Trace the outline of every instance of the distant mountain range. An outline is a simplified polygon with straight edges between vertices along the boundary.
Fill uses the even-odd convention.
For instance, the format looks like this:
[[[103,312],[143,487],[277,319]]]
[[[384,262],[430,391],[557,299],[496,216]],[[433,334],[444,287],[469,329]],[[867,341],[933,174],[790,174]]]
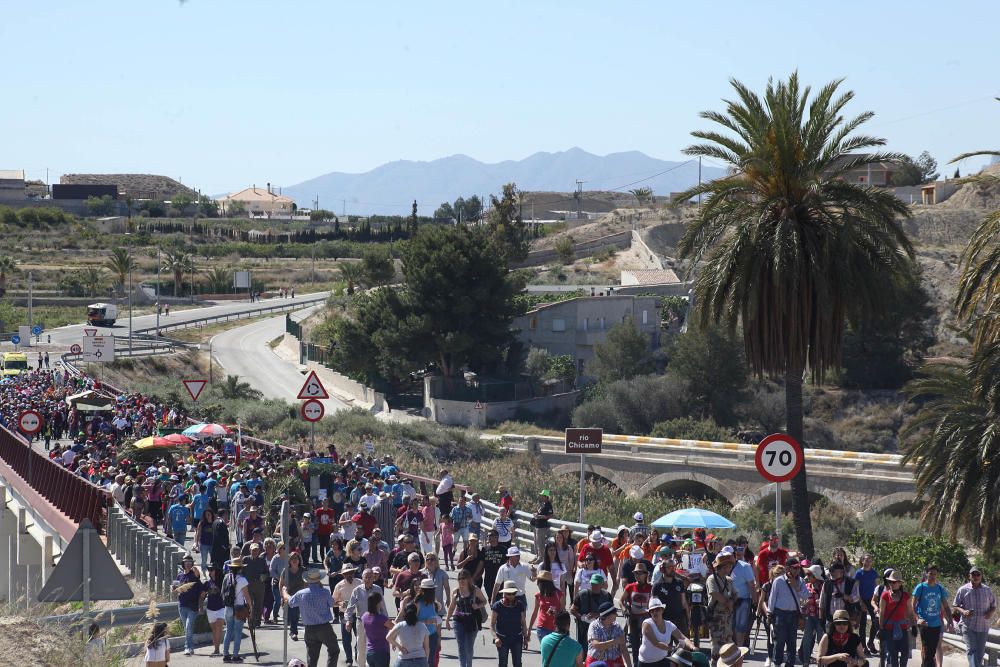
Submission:
[[[650,187],[657,196],[680,191],[698,182],[698,161],[675,162],[656,159],[635,150],[598,156],[577,148],[555,153],[538,152],[522,160],[487,164],[461,154],[430,161],[395,161],[361,174],[333,172],[282,189],[282,194],[293,197],[300,207],[313,208],[318,197],[320,208],[358,214],[409,214],[414,198],[422,215],[430,215],[443,202],[478,194],[481,198],[498,192],[504,183],[513,182],[523,191],[571,192],[576,189],[576,180],[583,180],[583,190],[626,190],[639,187]],[[722,169],[705,166],[701,175],[706,181],[724,174]]]

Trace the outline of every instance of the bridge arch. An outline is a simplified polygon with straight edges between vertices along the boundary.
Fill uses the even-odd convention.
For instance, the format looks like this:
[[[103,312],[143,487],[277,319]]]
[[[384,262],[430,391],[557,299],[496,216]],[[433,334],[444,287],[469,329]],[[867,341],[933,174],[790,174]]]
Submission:
[[[596,478],[615,488],[623,494],[630,494],[630,486],[617,472],[610,468],[604,466],[592,464],[588,461],[585,466],[584,470],[586,477]],[[569,463],[553,466],[550,471],[556,475],[573,475],[578,476],[580,468],[578,463]]]
[[[913,510],[917,509],[917,496],[915,492],[911,491],[902,491],[890,494],[876,500],[861,513],[861,518],[867,518],[880,513],[887,513],[891,514],[897,512],[901,509],[906,510]]]
[[[659,474],[649,479],[637,489],[637,494],[640,498],[657,491],[662,491],[671,487],[680,488],[690,487],[692,482],[707,488],[722,498],[730,504],[735,505],[739,495],[725,482],[703,474],[687,470],[671,472]]]
[[[771,482],[760,487],[749,495],[745,496],[739,506],[762,506],[774,497],[774,487]],[[844,505],[843,501],[838,496],[836,492],[828,488],[810,481],[808,491],[810,498],[814,500],[822,498],[834,505]],[[787,486],[782,487],[782,503],[783,511],[790,512],[792,507],[790,498],[791,492]]]

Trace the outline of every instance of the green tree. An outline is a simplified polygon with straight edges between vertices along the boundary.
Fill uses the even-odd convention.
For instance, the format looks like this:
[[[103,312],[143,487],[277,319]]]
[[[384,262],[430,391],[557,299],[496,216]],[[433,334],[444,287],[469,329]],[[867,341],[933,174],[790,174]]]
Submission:
[[[454,219],[457,223],[457,216],[452,205],[448,202],[443,202],[434,212],[433,216],[435,220],[446,220],[450,221]]]
[[[87,295],[91,297],[96,296],[104,282],[105,278],[105,273],[103,267],[91,266],[87,266],[79,271],[78,279],[81,285],[86,291]]]
[[[108,216],[113,215],[116,210],[115,200],[109,195],[104,195],[100,197],[88,196],[84,203],[89,216]]]
[[[336,219],[336,215],[332,212],[324,209],[318,209],[310,211],[310,221],[326,221]]]
[[[245,203],[239,200],[230,200],[225,203],[225,214],[230,218],[234,218],[245,217],[247,214],[247,209]]]
[[[528,248],[528,237],[527,230],[520,213],[520,194],[513,182],[503,186],[501,198],[491,195],[491,210],[487,219],[487,225],[494,250],[508,263],[515,263],[527,256]]]
[[[135,261],[129,249],[124,247],[119,246],[112,249],[110,255],[105,262],[105,266],[115,278],[115,285],[119,294],[123,294],[130,272],[136,269]]]
[[[847,121],[841,114],[854,93],[838,93],[842,80],[833,81],[813,94],[809,87],[800,88],[797,72],[786,81],[769,81],[763,99],[738,81],[731,81],[738,98],[728,103],[726,113],[705,112],[701,115],[729,132],[697,131],[692,135],[706,142],[687,148],[686,154],[726,162],[731,174],[695,187],[677,196],[682,201],[707,195],[679,244],[679,255],[699,265],[695,289],[697,308],[703,323],[721,322],[734,329],[741,324],[748,362],[756,375],[785,377],[787,434],[803,440],[802,382],[807,368],[819,383],[830,369],[838,368],[845,320],[877,313],[886,294],[881,285],[905,270],[913,250],[897,218],[908,215],[908,207],[885,190],[850,183],[841,178],[848,170],[899,159],[900,155],[859,152],[885,144],[883,139],[853,133],[874,114],[867,112]],[[798,549],[811,557],[814,553],[805,465],[792,481],[793,515]]]
[[[370,287],[380,286],[389,284],[395,276],[395,265],[387,250],[380,248],[369,248],[364,251],[361,263],[362,282]]]
[[[641,188],[630,189],[629,193],[635,197],[639,206],[641,206],[652,199],[653,193],[652,189],[648,187],[639,187]]]
[[[572,355],[555,355],[550,358],[548,368],[544,379],[555,379],[573,383],[576,377],[576,365]]]
[[[711,416],[718,425],[733,426],[737,420],[737,407],[745,400],[749,375],[741,345],[732,334],[718,326],[699,326],[690,328],[687,332],[676,337],[669,352],[668,369],[685,379],[690,387],[689,399],[692,410],[701,419]]]
[[[593,359],[588,362],[584,372],[588,375],[595,377],[600,383],[609,383],[619,380],[628,379],[651,372],[653,368],[650,340],[638,329],[633,319],[629,317],[624,321],[615,325],[608,330],[605,341],[594,345]]]
[[[171,208],[183,214],[194,201],[192,197],[185,193],[178,193],[171,199]]]
[[[412,206],[411,215],[408,221],[408,231],[411,235],[416,233],[418,225],[418,207],[417,202],[418,201],[414,200]]]
[[[6,292],[7,282],[8,277],[15,274],[19,271],[17,267],[17,260],[9,255],[0,255],[0,297],[4,296]]]
[[[695,419],[688,416],[655,423],[650,435],[654,437],[697,440],[713,442],[723,442],[730,441],[732,437],[732,432],[720,426],[711,418],[701,419]]]
[[[555,243],[554,249],[561,264],[565,265],[572,264],[575,259],[574,241],[572,236],[562,236]]]
[[[231,268],[223,266],[214,266],[205,274],[205,278],[209,291],[214,294],[224,294],[232,291],[233,279],[233,273]]]
[[[909,156],[901,156],[899,161],[895,166],[895,171],[892,176],[892,184],[896,186],[914,186],[934,181],[939,175],[937,171],[938,166],[936,161],[927,151],[923,151],[916,159]]]
[[[364,270],[362,264],[358,262],[342,260],[338,265],[338,270],[340,275],[340,279],[344,281],[346,285],[346,291],[348,295],[353,295],[357,287],[364,279]]]
[[[213,218],[218,217],[219,213],[219,207],[217,201],[201,194],[198,200],[198,212],[203,216]]]
[[[551,356],[547,349],[533,347],[529,349],[525,362],[525,372],[533,381],[538,382],[542,380],[549,371],[551,360]]]
[[[193,274],[194,270],[194,261],[192,256],[180,250],[165,250],[163,253],[163,268],[172,274],[173,278],[174,292],[174,296],[181,296],[183,289],[183,280],[185,272]]]
[[[258,390],[254,389],[250,383],[240,380],[239,376],[235,375],[227,375],[223,383],[213,386],[222,399],[246,400],[258,400],[263,398],[263,394]]]

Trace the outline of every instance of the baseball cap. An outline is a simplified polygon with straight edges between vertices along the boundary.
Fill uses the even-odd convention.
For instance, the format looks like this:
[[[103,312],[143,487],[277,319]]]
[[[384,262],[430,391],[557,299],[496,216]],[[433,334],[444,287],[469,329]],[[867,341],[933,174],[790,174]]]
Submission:
[[[633,516],[634,520],[639,522],[644,521],[644,516],[642,512],[636,512]]]

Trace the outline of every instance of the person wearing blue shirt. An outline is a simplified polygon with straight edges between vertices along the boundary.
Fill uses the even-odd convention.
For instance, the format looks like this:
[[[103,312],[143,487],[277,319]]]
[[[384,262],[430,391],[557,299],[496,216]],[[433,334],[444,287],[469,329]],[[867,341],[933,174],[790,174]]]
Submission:
[[[390,488],[392,499],[393,507],[397,509],[402,506],[403,492],[403,488],[401,483],[397,481],[394,481]],[[391,481],[395,480],[395,476],[389,479]]]
[[[865,612],[859,619],[859,633],[862,639],[865,640],[867,622],[870,618],[871,624],[867,634],[866,647],[873,655],[878,653],[874,641],[877,635],[878,629],[877,611],[872,605],[871,601],[877,585],[878,573],[873,567],[873,558],[871,554],[866,554],[862,557],[861,566],[855,573],[854,578],[857,583],[858,591],[862,606]]]
[[[330,590],[322,585],[322,572],[317,569],[309,569],[304,576],[307,587],[300,590],[288,599],[288,607],[300,610],[300,620],[305,628],[305,639],[309,665],[317,665],[322,647],[326,646],[328,654],[328,665],[336,665],[340,650],[336,635],[332,626],[332,607],[334,603]]]
[[[912,594],[911,603],[918,619],[922,648],[922,667],[935,667],[938,652],[941,648],[942,618],[942,611],[950,620],[951,614],[947,591],[937,580],[938,572],[937,565],[927,565],[925,572],[925,580],[916,586]]]
[[[171,523],[172,533],[175,540],[183,547],[186,537],[187,525],[191,515],[191,511],[184,503],[186,498],[182,495],[176,503],[172,504],[168,510],[167,515]]]
[[[741,647],[749,635],[752,618],[751,610],[752,602],[756,588],[756,574],[752,565],[741,558],[737,558],[735,552],[735,541],[723,548],[723,553],[728,548],[733,548],[732,552],[735,559],[734,566],[730,575],[733,581],[735,593],[737,597],[733,625],[735,642]]]
[[[191,504],[192,524],[195,525],[201,520],[204,510],[208,507],[209,497],[205,490],[193,496]]]
[[[210,478],[204,483],[206,492],[210,499],[216,498],[216,488],[219,482],[214,478]]]

